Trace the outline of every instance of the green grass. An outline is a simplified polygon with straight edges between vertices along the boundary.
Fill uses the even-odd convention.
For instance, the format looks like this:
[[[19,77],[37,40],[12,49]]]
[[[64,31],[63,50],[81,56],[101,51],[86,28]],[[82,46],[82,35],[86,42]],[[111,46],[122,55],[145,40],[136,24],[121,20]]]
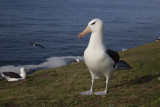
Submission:
[[[83,96],[78,93],[89,90],[91,83],[91,77],[89,72],[83,61],[82,62],[65,66],[48,70],[40,71],[36,71],[34,74],[28,75],[28,79],[22,81],[14,82],[9,82],[0,78],[0,107],[43,107],[65,107],[65,106],[69,107],[73,106],[102,107],[118,107],[116,106],[122,107],[126,106],[133,107],[141,106],[154,107],[160,107],[160,81],[158,81],[158,77],[160,77],[160,42],[155,42],[147,44],[131,49],[124,52],[119,52],[121,58],[129,63],[133,68],[129,70],[121,70],[115,71],[109,82],[108,87],[108,94],[105,96],[95,96],[97,95]],[[94,86],[94,91],[103,91],[105,88],[105,78],[101,78],[100,80],[96,80]]]

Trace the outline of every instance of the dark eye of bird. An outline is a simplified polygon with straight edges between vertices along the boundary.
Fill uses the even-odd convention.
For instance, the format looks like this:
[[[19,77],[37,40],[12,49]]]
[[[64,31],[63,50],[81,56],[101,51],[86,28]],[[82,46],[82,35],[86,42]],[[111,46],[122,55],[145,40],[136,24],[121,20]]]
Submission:
[[[90,25],[93,25],[97,22],[94,22]]]

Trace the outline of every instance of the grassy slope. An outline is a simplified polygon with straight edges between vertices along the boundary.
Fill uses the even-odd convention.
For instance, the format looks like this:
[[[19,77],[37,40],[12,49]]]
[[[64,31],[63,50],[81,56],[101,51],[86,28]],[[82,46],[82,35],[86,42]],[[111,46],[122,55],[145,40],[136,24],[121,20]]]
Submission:
[[[147,44],[131,49],[124,52],[119,52],[122,59],[127,61],[133,68],[129,70],[123,70],[115,71],[114,74],[109,82],[108,89],[108,94],[105,96],[98,96],[94,95],[88,96],[81,96],[79,93],[83,91],[89,90],[91,83],[91,77],[88,70],[83,62],[69,65],[63,67],[42,71],[38,71],[33,74],[31,74],[27,80],[15,82],[9,82],[0,78],[0,106],[10,106],[14,107],[21,106],[23,107],[28,106],[45,106],[43,107],[58,106],[60,107],[65,106],[96,106],[94,107],[101,106],[134,106],[160,106],[160,82],[158,82],[158,77],[160,77],[160,42],[155,42]],[[105,88],[105,77],[95,81],[94,90],[97,91],[103,91]]]

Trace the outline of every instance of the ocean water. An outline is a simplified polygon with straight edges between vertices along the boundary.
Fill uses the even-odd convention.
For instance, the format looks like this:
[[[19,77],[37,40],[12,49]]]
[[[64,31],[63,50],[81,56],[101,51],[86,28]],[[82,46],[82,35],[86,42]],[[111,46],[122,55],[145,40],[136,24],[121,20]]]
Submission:
[[[9,71],[15,71],[19,72],[19,68],[23,66],[29,69],[52,68],[62,66],[68,64],[73,60],[77,58],[83,61],[83,53],[88,44],[90,33],[86,36],[79,40],[77,37],[77,34],[84,30],[90,20],[94,18],[98,18],[102,19],[105,25],[105,35],[104,39],[106,47],[120,52],[123,48],[128,49],[153,41],[160,36],[160,0],[0,0],[0,72]],[[34,47],[29,43],[34,42],[38,43],[44,46],[45,50],[39,47]]]

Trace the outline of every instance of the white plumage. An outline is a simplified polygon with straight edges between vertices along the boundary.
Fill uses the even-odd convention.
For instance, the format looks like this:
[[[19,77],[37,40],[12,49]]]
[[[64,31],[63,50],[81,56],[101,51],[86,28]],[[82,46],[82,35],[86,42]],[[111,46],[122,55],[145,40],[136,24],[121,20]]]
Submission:
[[[26,79],[26,70],[23,66],[20,70],[20,74],[13,72],[2,72],[2,77],[6,78],[8,81],[16,81]]]
[[[88,24],[87,28],[81,33],[78,36],[79,39],[88,33],[91,32],[91,35],[90,40],[88,46],[84,52],[84,59],[86,66],[87,66],[92,77],[92,83],[91,87],[89,91],[82,92],[81,94],[84,95],[91,95],[93,92],[93,86],[94,80],[99,78],[99,76],[105,76],[106,78],[106,89],[104,91],[100,92],[97,92],[93,94],[99,95],[103,95],[107,94],[107,87],[109,79],[112,76],[113,72],[116,68],[117,67],[112,65],[116,64],[112,58],[106,52],[106,48],[104,44],[103,38],[104,34],[104,28],[103,21],[99,19],[92,19]]]

